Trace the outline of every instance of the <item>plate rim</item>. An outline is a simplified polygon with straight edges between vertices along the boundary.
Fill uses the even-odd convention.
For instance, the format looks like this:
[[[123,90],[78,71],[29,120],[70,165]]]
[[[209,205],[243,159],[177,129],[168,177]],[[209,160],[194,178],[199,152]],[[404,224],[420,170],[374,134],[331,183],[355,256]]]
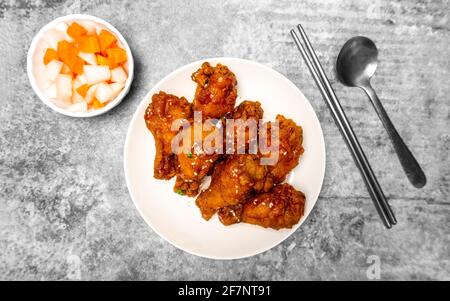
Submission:
[[[261,63],[246,59],[231,57],[212,57],[198,60],[182,66],[176,69],[165,76],[152,87],[145,95],[139,103],[129,123],[124,146],[124,171],[127,188],[130,197],[136,209],[141,217],[154,233],[174,247],[187,253],[199,257],[208,259],[229,261],[249,258],[266,252],[281,244],[294,234],[309,218],[316,205],[322,191],[326,170],[326,145],[323,130],[319,119],[313,106],[300,89],[288,78],[278,71]],[[261,250],[244,255],[238,256],[222,257],[203,254],[195,251],[190,250],[169,239],[156,230],[151,221],[146,217],[135,199],[131,190],[130,181],[127,171],[128,159],[128,146],[133,125],[141,117],[138,113],[143,105],[156,90],[155,87],[159,86],[168,79],[182,70],[198,66],[205,62],[212,61],[226,61],[233,61],[256,65],[273,73],[295,89],[303,96],[307,104],[314,114],[314,116],[317,121],[319,130],[321,134],[319,138],[323,146],[323,167],[321,171],[321,181],[318,194],[313,206],[305,218],[292,228],[290,233],[282,239]]]

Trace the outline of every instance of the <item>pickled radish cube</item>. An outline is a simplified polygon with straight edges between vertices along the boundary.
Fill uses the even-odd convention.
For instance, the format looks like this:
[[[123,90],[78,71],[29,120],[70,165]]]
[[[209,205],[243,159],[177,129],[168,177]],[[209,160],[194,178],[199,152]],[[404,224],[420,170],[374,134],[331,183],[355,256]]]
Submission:
[[[96,24],[90,21],[77,21],[78,24],[84,27],[87,31],[86,35],[90,35],[97,34],[97,29]]]
[[[78,91],[74,90],[72,92],[72,96],[71,100],[73,104],[74,103],[85,102],[83,97],[78,93],[76,92]]]
[[[59,22],[55,27],[55,29],[63,33],[64,33],[65,39],[66,40],[69,42],[73,42],[73,38],[71,37],[67,34],[68,24],[64,22]]]
[[[83,101],[75,104],[70,105],[67,109],[68,111],[75,112],[87,112],[88,108],[88,107],[87,103]]]
[[[99,83],[95,94],[95,98],[97,98],[100,102],[101,103],[105,103],[113,99],[114,95],[114,91],[108,84],[104,83]]]
[[[52,83],[49,87],[45,89],[44,94],[47,98],[54,99],[58,98],[57,97],[57,91],[56,84]]]
[[[118,96],[125,86],[125,84],[123,83],[114,83],[110,84],[110,86],[114,92],[114,98],[116,98]]]
[[[95,96],[98,85],[94,85],[90,87],[86,93],[86,96],[84,98],[85,102],[89,104],[91,104]]]
[[[62,62],[55,60],[50,61],[45,67],[45,76],[50,82],[54,82],[57,78],[61,71],[64,64]]]
[[[76,90],[80,87],[86,84],[86,81],[83,75],[80,75],[76,77],[73,81],[73,89]]]
[[[62,32],[66,32],[69,26],[64,22],[62,22],[58,23],[55,27],[55,29],[60,31]]]
[[[64,102],[69,102],[71,101],[72,93],[72,77],[73,76],[69,75],[59,74],[56,80],[57,99]]]
[[[84,85],[84,84],[78,77],[74,79],[73,82],[73,86],[74,90],[75,90]]]
[[[127,78],[127,74],[126,73],[123,69],[123,68],[119,66],[119,67],[116,68],[111,70],[111,81],[114,82],[126,82]]]
[[[77,55],[86,62],[91,65],[97,65],[97,61],[96,56],[94,53],[89,53],[81,52]]]
[[[81,74],[77,76],[76,79],[77,80],[83,84],[86,84],[87,82],[85,77],[84,74]]]
[[[110,70],[108,66],[101,66],[85,65],[84,68],[84,73],[87,83],[91,85],[103,82],[110,80],[111,76],[111,74]]]
[[[54,83],[54,80],[53,82],[47,79],[48,78],[44,75],[44,76],[36,78],[37,84],[38,82],[38,87],[41,87],[42,92],[45,94],[46,90],[50,88]],[[42,70],[42,74],[44,74],[44,70],[43,72]]]
[[[66,109],[70,106],[70,104],[56,100],[54,101],[53,101],[57,106],[61,108]]]
[[[55,29],[52,29],[45,33],[43,39],[52,47],[50,48],[57,49],[58,47],[58,42],[65,40],[65,33]]]

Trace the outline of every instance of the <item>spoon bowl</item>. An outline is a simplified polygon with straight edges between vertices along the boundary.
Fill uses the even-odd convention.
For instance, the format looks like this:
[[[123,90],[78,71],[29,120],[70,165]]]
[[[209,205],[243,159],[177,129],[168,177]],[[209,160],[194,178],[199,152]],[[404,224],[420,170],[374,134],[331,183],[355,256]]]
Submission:
[[[359,36],[351,39],[345,43],[338,57],[337,61],[336,70],[340,81],[347,86],[356,87],[361,87],[365,85],[375,73],[378,63],[378,50],[374,42],[365,37]]]

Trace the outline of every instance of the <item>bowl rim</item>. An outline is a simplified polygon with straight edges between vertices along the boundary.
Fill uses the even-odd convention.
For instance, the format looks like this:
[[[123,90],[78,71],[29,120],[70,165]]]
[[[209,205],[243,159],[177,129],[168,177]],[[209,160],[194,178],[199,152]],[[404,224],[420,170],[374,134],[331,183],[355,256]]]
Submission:
[[[71,14],[65,16],[59,17],[51,21],[41,28],[37,34],[34,37],[27,53],[27,74],[33,89],[36,94],[42,102],[53,110],[59,113],[70,117],[83,118],[95,117],[103,114],[111,110],[121,103],[130,90],[134,77],[134,60],[132,52],[126,40],[119,31],[111,24],[105,20],[91,15],[83,14]],[[89,112],[72,112],[58,106],[51,100],[47,98],[38,86],[33,70],[33,57],[35,53],[37,45],[41,40],[46,32],[55,27],[58,23],[70,21],[72,20],[91,21],[102,25],[115,34],[127,52],[128,58],[128,77],[125,86],[119,95],[112,101],[108,103],[105,107]]]

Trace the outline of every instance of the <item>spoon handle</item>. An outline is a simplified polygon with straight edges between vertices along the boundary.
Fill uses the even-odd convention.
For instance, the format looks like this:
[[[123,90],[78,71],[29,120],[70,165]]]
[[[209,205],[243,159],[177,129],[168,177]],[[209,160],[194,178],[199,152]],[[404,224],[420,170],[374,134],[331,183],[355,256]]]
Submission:
[[[362,88],[366,93],[370,99],[390,138],[394,146],[394,148],[399,158],[401,164],[410,182],[417,188],[421,188],[425,186],[427,181],[426,177],[424,173],[419,164],[415,158],[398,133],[381,103],[375,91],[370,84],[368,84]]]

